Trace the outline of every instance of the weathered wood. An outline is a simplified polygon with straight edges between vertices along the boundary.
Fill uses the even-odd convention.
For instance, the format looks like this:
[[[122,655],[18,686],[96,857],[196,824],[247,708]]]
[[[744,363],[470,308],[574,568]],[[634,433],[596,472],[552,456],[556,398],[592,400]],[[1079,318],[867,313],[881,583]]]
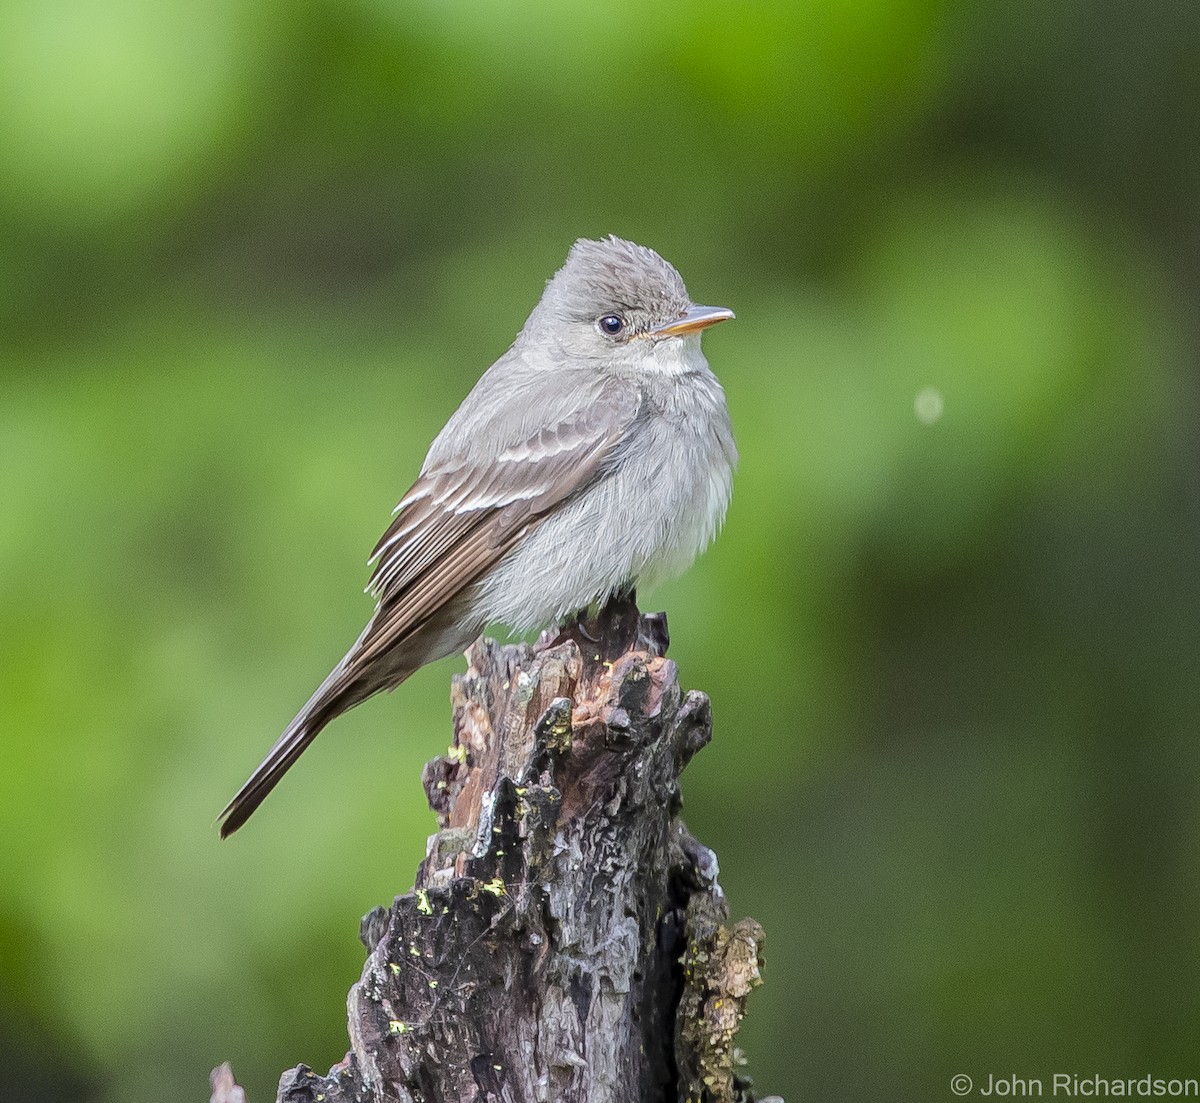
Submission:
[[[748,1085],[738,1078],[734,1041],[748,992],[759,983],[763,930],[751,919],[730,927],[715,856],[688,833],[680,818],[679,774],[712,733],[709,701],[701,692],[682,693],[667,648],[666,618],[642,615],[627,601],[530,648],[481,640],[468,652],[469,670],[453,682],[454,740],[450,753],[427,764],[423,781],[441,830],[431,838],[413,890],[364,918],[361,935],[370,955],[349,999],[350,1052],[324,1077],[301,1065],[281,1078],[280,1103],[484,1103],[673,1103],[750,1101]]]

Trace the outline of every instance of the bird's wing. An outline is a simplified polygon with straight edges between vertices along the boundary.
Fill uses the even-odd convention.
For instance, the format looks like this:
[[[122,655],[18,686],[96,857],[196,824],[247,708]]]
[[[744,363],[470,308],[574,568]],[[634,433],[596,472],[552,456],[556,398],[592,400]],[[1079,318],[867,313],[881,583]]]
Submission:
[[[557,423],[541,429],[487,459],[466,463],[448,463],[426,470],[398,506],[395,518],[374,549],[371,560],[375,565],[368,589],[380,601],[378,611],[353,660],[364,665],[411,632],[499,561],[530,528],[600,475],[637,416],[640,400],[635,391],[622,389],[605,392],[592,404]]]
[[[638,415],[640,399],[634,390],[615,386],[602,391],[589,405],[536,432],[511,434],[518,442],[485,456],[477,444],[486,437],[488,425],[476,426],[484,435],[463,444],[468,457],[430,464],[397,508],[397,515],[371,556],[376,565],[369,588],[379,600],[378,608],[362,635],[276,742],[265,759],[220,815],[222,838],[240,827],[330,719],[390,684],[377,676],[376,660],[405,639],[503,557],[531,527],[602,474]]]

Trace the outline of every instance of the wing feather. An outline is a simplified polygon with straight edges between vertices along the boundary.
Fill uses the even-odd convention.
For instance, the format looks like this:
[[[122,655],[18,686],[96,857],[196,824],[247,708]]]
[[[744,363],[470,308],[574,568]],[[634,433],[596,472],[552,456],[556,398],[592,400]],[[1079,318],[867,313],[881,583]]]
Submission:
[[[640,398],[631,387],[614,382],[579,412],[548,428],[518,438],[497,451],[486,448],[486,432],[495,430],[503,412],[490,409],[491,422],[462,422],[464,408],[474,415],[468,400],[448,425],[464,441],[462,449],[438,453],[439,441],[456,439],[441,434],[429,454],[447,456],[441,463],[427,460],[421,476],[398,505],[394,519],[373,551],[374,572],[368,589],[379,599],[375,614],[355,644],[280,737],[260,765],[222,813],[222,837],[238,829],[330,719],[382,689],[391,688],[426,659],[405,653],[405,641],[509,552],[531,528],[602,475],[638,416]],[[551,396],[569,402],[576,396],[568,392]],[[508,394],[510,416],[517,396]]]
[[[513,548],[525,532],[600,475],[639,412],[640,402],[635,392],[621,390],[606,396],[572,418],[533,433],[485,461],[428,469],[404,497],[399,511],[373,551],[374,569],[368,589],[379,600],[379,609],[353,660],[359,669],[419,626],[483,574]]]

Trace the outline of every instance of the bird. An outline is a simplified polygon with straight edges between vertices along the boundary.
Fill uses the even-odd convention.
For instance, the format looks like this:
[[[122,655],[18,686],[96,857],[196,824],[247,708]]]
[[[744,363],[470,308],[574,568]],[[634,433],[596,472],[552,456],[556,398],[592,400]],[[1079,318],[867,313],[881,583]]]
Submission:
[[[401,499],[367,563],[373,569],[367,589],[377,605],[361,634],[286,728],[218,818],[222,839],[240,828],[325,726],[338,716],[381,691],[392,690],[422,666],[464,649],[490,624],[525,633],[681,573],[711,541],[725,518],[738,456],[724,392],[700,348],[701,331],[735,316],[730,309],[694,305],[677,270],[653,249],[613,236],[576,240],[508,350],[487,369],[433,441],[415,482]]]

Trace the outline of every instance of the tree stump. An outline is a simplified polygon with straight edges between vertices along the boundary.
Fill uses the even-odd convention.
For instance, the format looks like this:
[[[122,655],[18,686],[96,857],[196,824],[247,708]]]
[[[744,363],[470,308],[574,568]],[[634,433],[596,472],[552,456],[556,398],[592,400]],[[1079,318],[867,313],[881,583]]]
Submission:
[[[430,839],[412,891],[364,917],[361,934],[370,956],[349,997],[350,1052],[324,1077],[302,1065],[281,1077],[279,1103],[535,1103],[750,1103],[734,1042],[748,992],[760,982],[762,928],[750,918],[730,926],[714,854],[693,839],[680,819],[679,774],[712,733],[709,701],[701,692],[681,693],[674,663],[664,657],[668,634],[664,615],[641,616],[629,600],[608,606],[595,620],[543,637],[533,648],[481,639],[468,652],[469,671],[453,680],[454,741],[448,754],[428,763],[422,780],[441,829]]]

